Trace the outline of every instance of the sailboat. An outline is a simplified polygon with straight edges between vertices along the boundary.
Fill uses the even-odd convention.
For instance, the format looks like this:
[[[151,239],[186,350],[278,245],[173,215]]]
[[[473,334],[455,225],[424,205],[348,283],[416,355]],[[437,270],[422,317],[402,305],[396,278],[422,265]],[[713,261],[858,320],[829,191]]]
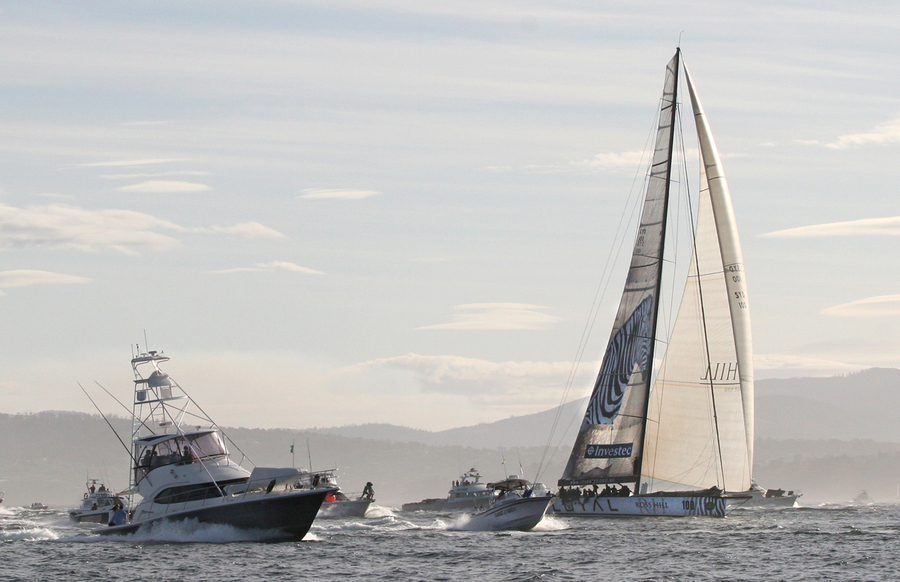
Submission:
[[[724,516],[727,492],[742,492],[750,489],[753,458],[753,373],[749,307],[742,255],[732,205],[721,162],[700,101],[679,49],[667,65],[654,151],[645,186],[643,205],[627,279],[599,373],[554,504],[554,511],[566,515],[605,516]],[[679,77],[684,74],[694,117],[700,160],[699,196],[692,228],[691,259],[675,321],[668,326],[660,311],[664,264],[673,260],[666,228],[676,205],[674,193],[685,182],[674,175],[673,153],[680,124]]]

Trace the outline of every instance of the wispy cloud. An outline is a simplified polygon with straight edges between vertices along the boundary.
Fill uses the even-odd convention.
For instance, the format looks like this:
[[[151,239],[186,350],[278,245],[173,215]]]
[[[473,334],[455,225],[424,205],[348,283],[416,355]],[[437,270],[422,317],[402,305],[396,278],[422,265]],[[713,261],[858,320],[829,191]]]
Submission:
[[[595,155],[593,159],[589,160],[588,165],[593,166],[611,169],[625,168],[632,169],[638,167],[645,158],[644,152],[640,151],[631,151],[629,152],[614,152],[602,153]]]
[[[290,262],[282,261],[274,261],[270,263],[258,263],[253,267],[246,267],[209,271],[209,273],[222,274],[245,272],[276,271],[285,271],[305,274],[316,275],[326,274],[324,272],[300,266]]]
[[[546,314],[541,311],[549,308],[543,306],[514,303],[480,303],[456,306],[455,309],[462,312],[455,314],[455,322],[433,325],[417,328],[421,330],[435,330],[439,329],[460,330],[536,330],[548,328],[551,324],[561,320],[561,318]]]
[[[187,227],[140,212],[114,209],[90,210],[61,204],[39,205],[20,208],[0,204],[0,251],[40,246],[72,248],[88,251],[111,249],[134,254],[138,249],[167,250],[182,245],[178,240],[159,231],[209,235],[220,234],[239,239],[277,239],[286,237],[281,233],[257,222],[241,223],[229,226]]]
[[[212,231],[243,239],[254,239],[265,238],[270,239],[285,238],[285,235],[271,228],[256,222],[251,221],[230,226],[215,226],[211,227]]]
[[[180,159],[166,158],[148,158],[144,159],[122,160],[114,161],[110,161],[87,163],[76,164],[75,167],[85,168],[98,167],[116,167],[137,166],[159,164],[183,161],[185,161]]]
[[[863,299],[830,307],[823,310],[822,313],[826,315],[840,317],[872,317],[895,316],[900,315],[900,295],[882,295]]]
[[[357,189],[335,189],[311,188],[300,191],[303,193],[299,198],[317,199],[362,199],[380,194],[380,191]]]
[[[348,373],[361,373],[380,368],[392,368],[413,372],[424,392],[477,395],[486,400],[497,398],[505,400],[511,395],[531,391],[541,393],[549,389],[562,391],[572,367],[572,362],[540,362],[522,361],[492,362],[479,359],[445,355],[429,356],[412,353],[403,356],[371,360],[343,369]],[[587,384],[599,366],[599,362],[582,364],[583,375],[575,382]]]
[[[204,184],[181,181],[155,180],[149,180],[136,184],[117,188],[118,191],[127,192],[152,193],[190,193],[210,190],[210,187]]]
[[[78,276],[62,274],[39,270],[12,270],[0,272],[0,288],[20,287],[33,285],[46,284],[83,284],[91,282],[93,279]]]
[[[58,200],[71,200],[75,199],[75,196],[68,194],[63,194],[51,192],[46,192],[40,193],[33,194],[33,196],[43,198]]]
[[[845,135],[840,137],[834,142],[826,144],[826,147],[836,149],[843,149],[854,146],[859,146],[869,144],[887,144],[900,142],[900,117],[879,126],[868,132]]]
[[[148,214],[125,210],[108,209],[104,210],[90,210],[58,204],[34,206],[20,208],[0,204],[0,248],[5,250],[39,246],[74,248],[89,251],[107,248],[129,253],[141,248],[164,250],[176,247],[180,244],[177,240],[155,231],[160,230],[184,231],[183,227],[169,221],[159,219]]]
[[[900,235],[900,216],[894,217],[862,219],[851,221],[829,223],[792,228],[763,234],[762,237],[809,237],[832,236],[863,235]]]
[[[112,174],[104,174],[100,175],[100,178],[113,180],[114,179],[127,179],[148,178],[174,176],[205,176],[211,173],[204,171],[195,171],[187,170],[179,171],[174,171],[151,173],[134,173]]]

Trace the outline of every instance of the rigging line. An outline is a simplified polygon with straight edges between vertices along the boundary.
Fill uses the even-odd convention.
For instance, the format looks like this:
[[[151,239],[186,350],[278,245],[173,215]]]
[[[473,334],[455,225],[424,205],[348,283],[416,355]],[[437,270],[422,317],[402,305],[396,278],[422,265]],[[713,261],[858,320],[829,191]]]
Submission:
[[[669,307],[662,314],[665,321],[666,339],[655,338],[655,342],[666,348],[656,377],[665,376],[665,370],[668,365],[667,353],[677,315],[675,308],[676,285],[677,281],[675,266],[679,264],[678,258],[680,246],[678,242],[682,222],[680,213],[682,205],[686,206],[688,215],[688,231],[693,245],[695,233],[695,222],[693,216],[690,197],[690,177],[685,149],[682,107],[677,107],[673,123],[677,125],[678,132],[674,132],[678,147],[677,151],[681,154],[678,166],[682,180],[671,179],[670,182],[679,184],[678,197],[682,203],[675,205],[675,220],[673,242],[669,247],[675,247],[670,258],[662,257],[663,262],[671,265],[671,289],[668,299]],[[667,392],[664,385],[654,385],[653,393],[648,398],[655,398],[661,411]],[[654,445],[658,448],[660,437],[660,428],[663,424],[662,419],[654,419],[653,423],[657,426],[654,438]],[[652,460],[653,464],[651,470],[655,475],[657,459],[655,455]],[[648,417],[644,422],[650,422],[648,406]],[[690,266],[687,273],[690,278]],[[684,294],[682,289],[682,300]]]
[[[547,457],[547,452],[550,447],[562,413],[562,407],[568,398],[587,345],[611,282],[611,275],[621,256],[627,233],[623,226],[633,223],[638,209],[641,205],[636,194],[638,181],[642,184],[641,192],[649,178],[649,172],[641,170],[647,166],[645,160],[649,157],[652,161],[651,145],[658,127],[659,113],[658,108],[655,113],[642,150],[642,155],[633,175],[632,183],[609,250],[591,308],[586,321],[573,363],[567,378],[562,397],[538,466],[538,478],[542,472],[545,464],[549,465],[556,453],[556,449]],[[557,449],[562,443],[562,439],[577,419],[577,415],[572,415],[558,442]]]
[[[718,421],[714,381],[711,366],[711,356],[705,307],[703,287],[701,278],[697,276],[696,281],[701,323],[703,345],[706,357],[708,385],[712,408],[712,417],[718,457],[718,467],[721,472],[723,491],[727,490],[725,479],[725,472],[720,433]],[[699,188],[701,197],[705,191],[707,196],[711,196],[705,169],[705,162],[702,158],[702,151],[700,155],[701,179]],[[697,266],[697,270],[699,274],[699,260],[696,233],[693,239],[692,250],[694,261]],[[705,180],[706,188],[702,187]],[[698,205],[698,216],[700,210]]]
[[[120,401],[108,390],[97,381],[94,379],[94,383],[103,390],[120,406],[130,415],[133,415],[133,411],[129,409]],[[149,426],[144,423],[142,419],[140,421],[143,426],[153,434],[155,434],[154,430]]]
[[[675,67],[671,70],[672,78],[671,111],[665,112],[670,118],[665,119],[669,129],[667,152],[668,163],[666,167],[665,186],[663,198],[663,208],[660,237],[659,257],[664,257],[671,182],[671,162],[675,136],[675,126],[678,109],[678,87],[681,51],[677,49],[673,59]],[[640,491],[643,458],[647,424],[646,419],[648,415],[650,401],[649,393],[653,378],[653,364],[656,345],[651,341],[648,347],[648,368],[647,389],[642,408],[642,415],[644,419],[639,428],[640,456],[635,457],[633,464],[633,472],[635,479],[635,490]],[[658,311],[664,264],[660,260],[657,275],[657,290],[654,298],[653,313],[651,319],[651,337],[657,337],[658,321]],[[663,120],[663,111],[666,105],[666,89],[668,82],[668,75],[663,90],[662,101],[663,107],[660,111],[660,119]],[[667,64],[667,76],[669,71]]]
[[[190,400],[211,423],[212,427],[219,431],[225,438],[229,442],[241,453],[242,457],[248,459],[246,460],[255,466],[255,464],[250,458],[225,432],[200,406],[187,392],[186,390],[176,383],[175,383]]]
[[[181,426],[181,421],[175,419],[175,417],[168,411],[168,407],[162,402],[160,402],[163,418],[168,418],[172,423],[176,433],[182,437],[184,441],[196,455],[197,451],[187,438]],[[202,468],[221,495],[225,497],[225,492],[222,486],[218,483],[201,457],[197,455],[200,466]],[[178,388],[186,395],[188,400],[182,409],[173,406],[177,411],[182,420],[188,407],[193,400],[181,386],[175,381],[170,379],[173,385]],[[194,403],[198,410],[200,407]]]
[[[136,466],[137,464],[134,458],[131,451],[128,446],[127,446],[109,421],[86,390],[83,387],[80,383],[77,383],[79,387],[84,393],[115,435],[127,452],[129,456],[135,463]]]

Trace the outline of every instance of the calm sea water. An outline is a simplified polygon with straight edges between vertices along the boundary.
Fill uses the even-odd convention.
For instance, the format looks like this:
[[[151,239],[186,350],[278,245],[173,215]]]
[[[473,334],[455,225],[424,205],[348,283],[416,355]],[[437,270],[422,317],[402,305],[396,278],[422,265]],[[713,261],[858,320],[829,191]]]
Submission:
[[[521,581],[613,580],[618,581],[891,581],[900,579],[900,506],[875,504],[864,506],[828,506],[774,510],[737,510],[725,518],[588,520],[549,518],[536,531],[507,533],[464,531],[465,524],[453,514],[421,513],[408,514],[383,508],[368,518],[318,519],[305,541],[267,543],[252,535],[219,526],[178,526],[137,537],[112,539],[91,535],[92,526],[69,523],[63,510],[37,512],[0,506],[0,580],[188,581],[193,582],[237,580],[398,581],[486,580]]]

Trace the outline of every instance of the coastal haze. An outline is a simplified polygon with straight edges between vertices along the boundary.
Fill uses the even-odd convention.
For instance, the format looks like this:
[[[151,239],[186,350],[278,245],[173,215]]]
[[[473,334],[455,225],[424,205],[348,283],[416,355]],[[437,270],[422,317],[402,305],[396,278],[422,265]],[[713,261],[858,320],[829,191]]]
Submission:
[[[437,431],[537,413],[584,394],[597,370],[621,287],[622,262],[610,271],[596,320],[588,318],[653,121],[664,66],[680,41],[723,155],[743,247],[752,313],[756,377],[822,376],[900,365],[896,269],[884,267],[898,253],[897,160],[900,143],[900,61],[897,57],[898,12],[891,3],[815,4],[770,2],[569,4],[467,1],[446,3],[337,1],[58,3],[5,3],[0,11],[0,149],[0,307],[5,333],[0,336],[0,411],[10,414],[55,410],[95,412],[75,384],[127,387],[133,343],[172,355],[168,371],[185,387],[215,388],[201,400],[224,426],[285,428],[380,423]],[[593,330],[569,393],[566,386],[587,321]]]
[[[488,482],[522,471],[527,479],[534,479],[543,459],[540,480],[554,488],[568,457],[586,400],[580,399],[555,410],[457,429],[433,432],[386,424],[370,424],[298,430],[280,429],[223,428],[253,462],[261,466],[295,465],[305,469],[337,469],[339,483],[346,492],[359,492],[366,481],[374,481],[378,505],[395,508],[406,502],[445,496],[452,480],[471,467],[478,468]],[[827,378],[768,379],[758,383],[755,479],[765,487],[803,490],[802,504],[810,506],[825,502],[847,502],[864,490],[877,502],[900,502],[900,431],[895,420],[900,410],[900,369],[871,369],[859,373]],[[6,490],[6,504],[25,505],[37,500],[61,507],[76,505],[87,477],[99,479],[114,488],[124,489],[129,465],[127,454],[100,416],[69,412],[45,412],[31,415],[0,415],[0,439],[18,446],[0,448],[0,465],[4,472],[0,488]],[[118,434],[127,442],[131,423],[120,417],[110,419]],[[549,439],[557,415],[559,420],[553,439]]]

